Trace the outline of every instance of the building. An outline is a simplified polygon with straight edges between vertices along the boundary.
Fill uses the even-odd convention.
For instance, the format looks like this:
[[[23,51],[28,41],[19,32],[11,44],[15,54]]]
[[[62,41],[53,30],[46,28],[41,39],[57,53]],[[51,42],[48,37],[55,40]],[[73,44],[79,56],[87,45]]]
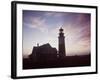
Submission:
[[[59,30],[59,35],[58,40],[59,44],[58,42],[59,46],[58,44],[59,54],[59,58],[62,58],[66,56],[65,53],[66,53],[65,50],[65,39],[64,35],[63,30],[61,27]]]
[[[65,45],[65,37],[63,31],[63,30],[61,27],[59,30],[58,45],[58,52],[56,48],[51,47],[49,43],[41,45],[40,47],[38,43],[37,46],[33,46],[32,53],[33,54],[30,54],[28,59],[23,59],[23,65],[24,63],[23,68],[24,69],[28,69],[43,68],[52,68],[56,67],[54,68],[61,67],[68,67],[83,66],[90,66],[91,64],[91,56],[90,54],[86,55],[72,56],[66,56]]]
[[[37,44],[38,45],[33,47],[33,49],[32,49],[32,54],[29,56],[31,60],[36,62],[37,61],[41,60],[41,61],[48,61],[48,60],[57,60],[57,58],[64,58],[66,55],[65,55],[65,37],[64,37],[63,29],[61,28],[59,29],[59,36],[58,39],[59,39],[59,44],[58,44],[58,48],[59,50],[57,51],[57,49],[52,47],[51,47],[49,43],[39,46],[39,44]],[[57,53],[58,52],[58,53]]]
[[[48,42],[47,44],[46,44],[39,46],[40,45],[33,47],[32,54],[30,56],[31,59],[33,59],[33,61],[37,61],[41,60],[42,61],[49,60],[53,60],[57,58],[57,52],[56,48],[52,48]]]

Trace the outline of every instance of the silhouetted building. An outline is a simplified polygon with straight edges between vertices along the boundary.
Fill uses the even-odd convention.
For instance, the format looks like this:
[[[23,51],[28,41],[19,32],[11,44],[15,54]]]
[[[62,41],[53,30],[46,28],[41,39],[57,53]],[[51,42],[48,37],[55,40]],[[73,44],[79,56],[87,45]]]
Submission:
[[[90,66],[91,64],[91,56],[90,54],[88,55],[70,56],[66,56],[65,53],[66,55],[65,48],[65,39],[64,35],[63,30],[61,27],[59,30],[59,35],[58,40],[59,38],[58,47],[58,52],[56,48],[51,47],[49,43],[39,46],[39,44],[36,45],[38,46],[33,46],[32,53],[30,54],[28,59],[24,59],[23,57],[23,69],[28,69],[43,68],[52,68],[56,67],[54,68],[59,67],[68,67],[83,66]]]
[[[33,47],[32,54],[30,56],[31,59],[33,59],[33,61],[37,61],[42,60],[43,61],[48,60],[52,60],[57,59],[57,52],[56,48],[52,48],[48,42],[47,44],[46,44],[39,46],[40,45]]]
[[[59,42],[59,48],[58,46],[59,50],[59,57],[61,58],[66,56],[65,53],[65,39],[64,35],[63,30],[61,27],[59,30],[59,38],[58,36]]]

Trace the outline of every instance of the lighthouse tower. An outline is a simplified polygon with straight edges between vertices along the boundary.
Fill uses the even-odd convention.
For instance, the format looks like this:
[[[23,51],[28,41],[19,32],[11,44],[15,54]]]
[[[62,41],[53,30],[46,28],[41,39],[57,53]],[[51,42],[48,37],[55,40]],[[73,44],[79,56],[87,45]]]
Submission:
[[[66,56],[65,53],[65,39],[64,35],[63,30],[61,27],[59,30],[59,38],[58,36],[59,44],[58,48],[59,50],[59,58],[62,58]]]

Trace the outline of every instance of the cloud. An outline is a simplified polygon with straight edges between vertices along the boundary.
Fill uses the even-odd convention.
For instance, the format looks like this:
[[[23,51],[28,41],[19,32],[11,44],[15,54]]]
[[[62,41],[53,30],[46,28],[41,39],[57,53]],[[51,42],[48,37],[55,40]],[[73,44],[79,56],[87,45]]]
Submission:
[[[66,49],[66,54],[69,55],[82,54],[86,52],[88,53],[90,50],[90,33],[91,35],[90,30],[90,18],[87,14],[83,13],[85,14],[72,13],[52,12],[34,12],[34,15],[33,13],[29,14],[26,15],[28,16],[24,16],[25,20],[24,18],[24,26],[26,26],[25,29],[27,29],[26,27],[39,30],[38,30],[39,36],[37,40],[35,40],[35,38],[32,40],[38,42],[42,44],[49,42],[51,46],[58,48],[58,42],[59,30],[61,26],[64,30],[65,41]],[[34,35],[33,34],[28,34],[34,37],[35,34],[36,35],[38,34],[34,32],[33,31]],[[41,34],[39,31],[43,32],[45,33]],[[29,39],[28,43],[30,43],[31,42]],[[47,35],[44,36],[42,35],[45,34]],[[25,34],[26,38],[27,40],[27,37]],[[45,38],[43,39],[40,38]],[[26,42],[25,43],[26,45]],[[34,44],[35,46],[35,43]],[[25,50],[26,52],[26,49]]]
[[[33,17],[28,19],[30,20],[28,22],[24,22],[24,25],[30,28],[32,28],[40,30],[42,32],[48,32],[48,30],[46,26],[46,22],[45,24],[46,21],[47,20],[40,17]]]
[[[85,20],[84,16],[80,17],[82,16],[78,16],[76,20],[68,23],[66,23],[63,25],[65,36],[66,51],[67,56],[68,55],[73,54],[73,55],[77,54],[78,56],[78,53],[81,54],[89,53],[90,49],[90,33],[91,35],[90,28],[90,21],[85,22]]]
[[[63,17],[64,15],[64,13],[59,13],[61,12],[57,13],[59,12],[45,12],[44,16],[45,15],[47,17],[55,17],[53,18]]]

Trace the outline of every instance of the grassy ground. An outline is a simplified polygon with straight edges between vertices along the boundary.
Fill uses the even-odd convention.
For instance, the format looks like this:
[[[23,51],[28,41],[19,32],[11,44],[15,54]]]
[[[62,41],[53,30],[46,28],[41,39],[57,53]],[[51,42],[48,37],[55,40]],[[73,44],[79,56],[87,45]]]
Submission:
[[[50,60],[40,59],[42,60],[35,61],[31,59],[23,59],[23,69],[32,69],[45,68],[51,68],[64,67],[72,67],[85,66],[90,66],[91,64],[91,59],[90,55],[83,55],[79,56],[67,56],[61,59],[62,58],[58,58]]]

